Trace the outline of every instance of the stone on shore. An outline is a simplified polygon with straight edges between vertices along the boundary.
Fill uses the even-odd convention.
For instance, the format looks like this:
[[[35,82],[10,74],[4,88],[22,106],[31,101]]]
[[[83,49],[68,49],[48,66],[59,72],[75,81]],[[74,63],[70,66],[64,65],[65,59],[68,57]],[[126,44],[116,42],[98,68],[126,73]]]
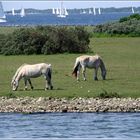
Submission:
[[[27,97],[21,98],[23,97],[13,98],[9,98],[11,99],[4,97],[0,97],[0,112],[15,112],[26,113],[45,112],[140,112],[140,98],[135,99],[133,98],[107,98],[103,99],[97,98],[80,98],[82,97],[69,99],[63,98],[57,98],[41,97],[37,98]]]

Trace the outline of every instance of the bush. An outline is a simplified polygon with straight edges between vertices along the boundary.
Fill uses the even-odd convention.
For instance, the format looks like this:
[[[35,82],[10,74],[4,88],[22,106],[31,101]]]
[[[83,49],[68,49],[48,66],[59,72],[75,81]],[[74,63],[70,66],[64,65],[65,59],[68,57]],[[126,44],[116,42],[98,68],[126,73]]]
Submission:
[[[128,21],[132,19],[140,20],[140,15],[138,14],[134,14],[132,15],[128,16],[130,17],[124,17],[119,20],[119,22],[123,22]]]
[[[21,28],[14,31],[13,33],[6,36],[5,36],[3,40],[0,40],[0,50],[1,54],[9,55],[30,54],[47,54],[66,53],[64,52],[73,53],[84,53],[89,51],[89,39],[90,35],[89,34],[84,28],[85,27],[71,27],[61,26],[63,27],[57,26],[54,27],[50,26],[39,26],[35,28]]]
[[[123,35],[130,36],[135,36],[139,37],[140,35],[140,15],[138,14],[133,14],[135,15],[131,15],[128,17],[121,18],[118,22],[108,23],[101,25],[97,25],[94,29],[94,33],[108,34],[112,36],[116,35],[119,36],[117,35],[121,35],[125,36]]]

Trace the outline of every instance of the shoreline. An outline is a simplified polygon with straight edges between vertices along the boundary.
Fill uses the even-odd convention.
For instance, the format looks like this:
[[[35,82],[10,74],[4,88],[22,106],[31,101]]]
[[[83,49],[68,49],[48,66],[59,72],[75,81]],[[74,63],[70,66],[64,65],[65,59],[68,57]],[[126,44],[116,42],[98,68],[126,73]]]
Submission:
[[[61,112],[85,112],[89,113],[100,112],[140,112],[140,98],[135,98],[137,99],[131,98],[103,98],[105,99],[97,98],[85,98],[77,97],[70,99],[65,98],[61,98],[41,97],[37,98],[29,97],[20,97],[14,98],[0,97],[0,112],[3,113],[8,113],[12,112],[19,113],[34,113]]]

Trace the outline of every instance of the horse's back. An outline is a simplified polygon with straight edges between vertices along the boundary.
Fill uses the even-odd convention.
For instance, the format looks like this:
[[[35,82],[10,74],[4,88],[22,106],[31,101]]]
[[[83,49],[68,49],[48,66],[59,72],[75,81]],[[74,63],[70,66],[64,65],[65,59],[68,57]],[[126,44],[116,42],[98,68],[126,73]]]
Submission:
[[[84,55],[77,57],[76,61],[77,59],[77,61],[86,62],[93,62],[99,59],[101,59],[101,57],[97,54],[93,56],[89,55]]]
[[[84,55],[77,57],[77,59],[76,60],[80,62],[80,64],[89,68],[93,68],[96,67],[96,66],[99,62],[101,58],[98,54],[94,55],[93,56],[91,55]]]
[[[33,77],[31,78],[36,77],[37,77],[47,72],[47,69],[50,68],[50,65],[45,63],[40,63],[36,64],[29,64],[23,65],[20,71],[20,74],[21,72],[23,76],[24,75],[26,77]]]

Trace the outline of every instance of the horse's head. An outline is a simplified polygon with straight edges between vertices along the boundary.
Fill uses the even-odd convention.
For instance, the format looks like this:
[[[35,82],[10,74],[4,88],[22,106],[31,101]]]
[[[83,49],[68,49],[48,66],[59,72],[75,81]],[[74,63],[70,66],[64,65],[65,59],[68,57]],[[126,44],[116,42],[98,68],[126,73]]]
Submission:
[[[12,88],[13,89],[11,90],[16,91],[18,87],[18,82],[14,80],[11,82]]]

